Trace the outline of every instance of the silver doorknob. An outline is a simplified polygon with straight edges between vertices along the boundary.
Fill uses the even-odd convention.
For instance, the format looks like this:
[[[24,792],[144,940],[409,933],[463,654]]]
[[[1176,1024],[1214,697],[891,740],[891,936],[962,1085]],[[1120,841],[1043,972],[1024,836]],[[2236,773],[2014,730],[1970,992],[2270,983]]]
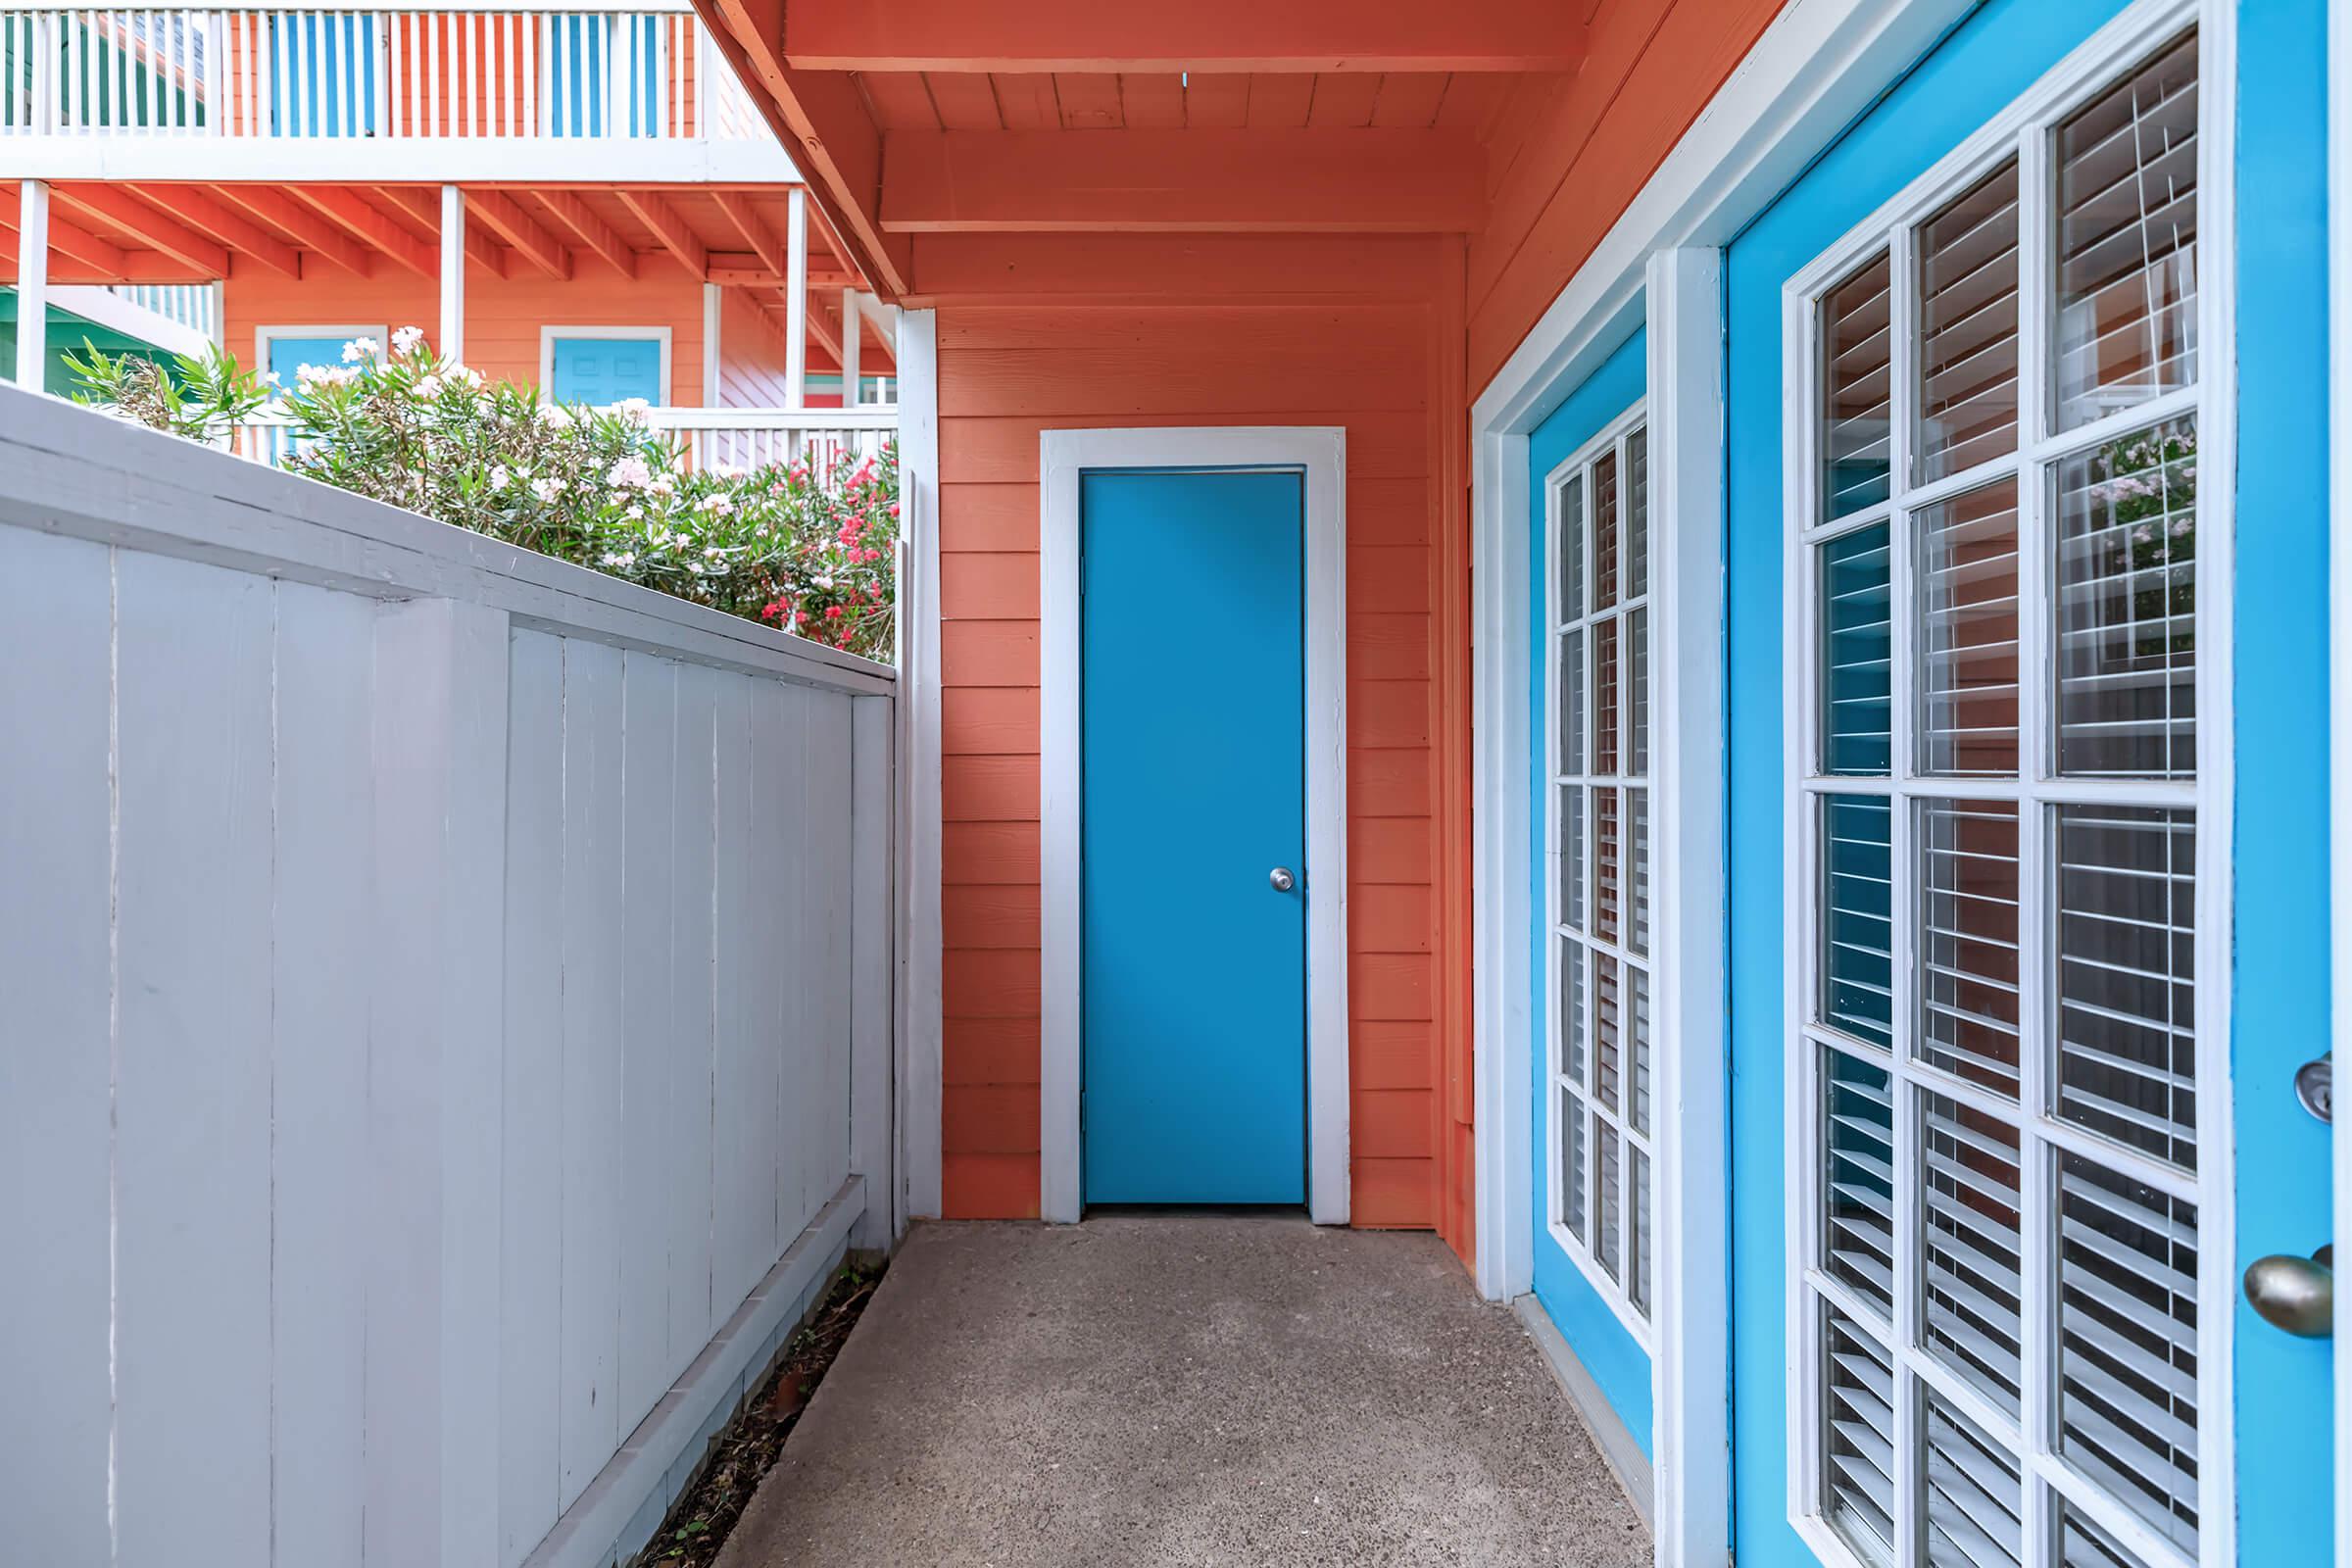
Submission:
[[[2328,1338],[2332,1332],[2332,1246],[2323,1246],[2309,1258],[2277,1253],[2256,1259],[2245,1271],[2243,1286],[2249,1304],[2267,1321],[2288,1333],[2305,1338]]]
[[[1288,867],[1276,866],[1269,872],[1269,882],[1274,891],[1288,893],[1294,889],[1296,882],[1293,872]]]

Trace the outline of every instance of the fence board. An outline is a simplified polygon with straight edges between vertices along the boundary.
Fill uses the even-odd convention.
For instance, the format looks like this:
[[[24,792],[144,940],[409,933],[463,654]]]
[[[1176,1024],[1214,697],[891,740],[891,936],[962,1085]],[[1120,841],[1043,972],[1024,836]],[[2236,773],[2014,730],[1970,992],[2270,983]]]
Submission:
[[[668,1194],[670,1307],[664,1384],[682,1374],[723,1315],[712,1310],[711,1178],[715,1009],[713,932],[715,796],[715,712],[719,673],[705,666],[682,665],[679,672],[670,857],[678,895],[673,907],[670,952],[672,984]]]
[[[118,567],[119,894],[116,1161],[117,1561],[268,1561],[270,1552],[270,1470],[271,587],[266,579],[193,564],[125,553]]]
[[[624,655],[579,638],[564,643],[564,832],[563,1151],[564,1187],[561,1351],[560,1503],[569,1508],[624,1436],[617,1388],[622,1233],[624,972],[629,965],[625,927],[623,771]]]
[[[667,1385],[670,1120],[669,1043],[674,1012],[671,962],[674,878],[670,840],[675,798],[678,663],[630,652],[624,663],[624,931],[629,960],[623,975],[622,1178],[621,1237],[624,1255],[634,1259],[663,1258],[663,1268],[631,1268],[621,1278],[618,1351],[619,1429],[624,1433],[649,1411]]]
[[[375,603],[296,583],[276,587],[277,716],[274,990],[273,1482],[275,1561],[290,1567],[358,1568],[362,1560],[366,1300],[364,1231],[352,1221],[365,1203],[369,907],[372,869],[369,841],[350,824],[372,813],[370,748]]]
[[[0,766],[0,994],[9,998],[11,1044],[0,1052],[0,1178],[12,1194],[40,1193],[40,1201],[0,1200],[0,1257],[40,1260],[0,1291],[0,1496],[13,1523],[11,1548],[29,1562],[103,1562],[109,1559],[107,1469],[110,1416],[109,1118],[111,1113],[110,926],[112,558],[105,546],[0,528],[0,704],[14,757],[43,759],[42,767]]]

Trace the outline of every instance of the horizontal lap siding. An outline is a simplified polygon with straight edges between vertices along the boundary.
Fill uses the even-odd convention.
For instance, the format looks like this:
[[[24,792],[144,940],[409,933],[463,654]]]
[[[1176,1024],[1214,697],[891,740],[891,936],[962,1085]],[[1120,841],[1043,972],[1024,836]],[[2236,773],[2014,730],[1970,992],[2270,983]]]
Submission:
[[[1039,435],[1044,429],[1114,425],[1337,424],[1348,429],[1351,1115],[1355,1223],[1425,1227],[1437,1218],[1437,898],[1435,647],[1437,587],[1430,310],[1419,304],[1328,305],[1249,303],[1130,308],[943,305],[939,317],[943,626],[944,1210],[952,1217],[1035,1217],[1039,1203]]]
[[[489,377],[536,386],[540,379],[542,327],[668,327],[671,332],[670,404],[692,408],[703,405],[703,286],[658,258],[641,263],[641,277],[626,281],[595,259],[580,259],[570,280],[552,279],[514,257],[513,277],[499,278],[474,266],[466,281],[466,362]],[[252,362],[257,327],[370,323],[396,330],[405,325],[420,326],[435,345],[440,337],[438,280],[410,273],[379,258],[372,277],[361,278],[309,257],[299,282],[246,267],[224,284],[224,345],[243,365]]]
[[[1617,0],[1599,9],[1591,25],[1587,58],[1572,76],[1524,78],[1514,86],[1492,120],[1489,142],[1489,223],[1469,245],[1469,387],[1481,391],[1582,265],[1782,8],[1785,0]]]

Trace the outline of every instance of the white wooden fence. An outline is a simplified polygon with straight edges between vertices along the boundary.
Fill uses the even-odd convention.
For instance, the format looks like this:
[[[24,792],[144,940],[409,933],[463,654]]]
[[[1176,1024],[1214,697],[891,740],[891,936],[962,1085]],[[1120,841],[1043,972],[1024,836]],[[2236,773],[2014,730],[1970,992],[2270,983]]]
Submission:
[[[0,387],[0,1558],[30,1564],[184,1568],[604,1565],[639,1545],[847,1246],[891,1239],[893,676],[887,669],[233,458]]]

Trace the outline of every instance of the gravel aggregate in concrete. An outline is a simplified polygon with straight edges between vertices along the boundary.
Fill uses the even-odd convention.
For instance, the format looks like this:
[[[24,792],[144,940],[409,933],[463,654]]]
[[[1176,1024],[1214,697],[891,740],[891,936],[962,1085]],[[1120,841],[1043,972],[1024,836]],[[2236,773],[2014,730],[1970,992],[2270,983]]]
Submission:
[[[815,1564],[1062,1568],[1563,1564],[1638,1568],[1651,1560],[1649,1536],[1524,1331],[1508,1311],[1480,1302],[1460,1263],[1433,1235],[1319,1229],[1293,1215],[1243,1213],[1111,1214],[1075,1226],[932,1224],[916,1227],[720,1556],[717,1568],[793,1568]]]

